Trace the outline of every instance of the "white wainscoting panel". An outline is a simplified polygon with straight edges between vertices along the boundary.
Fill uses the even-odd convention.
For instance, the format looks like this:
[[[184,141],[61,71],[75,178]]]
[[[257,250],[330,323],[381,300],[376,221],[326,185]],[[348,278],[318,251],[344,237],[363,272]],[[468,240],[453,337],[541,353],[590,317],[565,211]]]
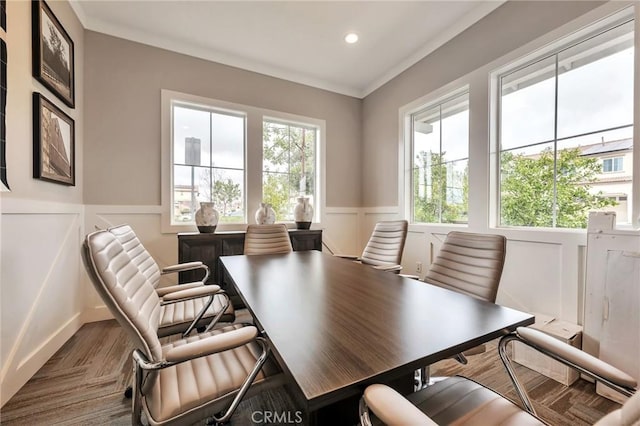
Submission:
[[[407,235],[402,261],[403,270],[400,272],[404,274],[418,275],[422,280],[429,264],[425,259],[429,259],[429,245],[427,241],[427,234],[423,232],[415,232],[409,231]],[[422,262],[422,272],[418,273],[416,269],[417,262]]]
[[[554,316],[558,316],[562,311],[562,277],[563,263],[562,246],[558,244],[541,243],[515,240],[507,242],[507,253],[502,277],[496,303],[525,311],[542,313]]]
[[[323,242],[333,253],[359,255],[362,251],[359,234],[359,227],[360,217],[358,208],[326,208],[323,220]]]
[[[1,333],[0,358],[2,387],[1,392],[1,405],[9,400],[30,377],[81,327],[85,301],[84,297],[80,251],[83,228],[83,209],[81,205],[46,203],[30,200],[10,198],[3,200],[2,213],[0,290],[1,288]]]

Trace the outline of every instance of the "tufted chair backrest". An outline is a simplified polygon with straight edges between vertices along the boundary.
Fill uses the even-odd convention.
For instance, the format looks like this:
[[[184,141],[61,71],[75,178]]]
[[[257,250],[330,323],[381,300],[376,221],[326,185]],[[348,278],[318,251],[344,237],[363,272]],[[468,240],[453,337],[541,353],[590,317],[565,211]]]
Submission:
[[[260,225],[252,224],[247,227],[245,236],[244,249],[244,255],[251,255],[290,253],[292,251],[292,247],[288,231],[285,224],[278,224]]]
[[[134,340],[135,347],[140,350],[152,361],[158,361],[162,359],[161,347],[157,334],[160,312],[160,301],[155,290],[148,280],[139,270],[115,235],[105,229],[87,235],[83,245],[82,255],[84,264],[94,286],[107,307],[121,325]]]
[[[408,223],[405,219],[396,221],[383,221],[377,222],[374,229],[362,254],[361,259],[362,263],[376,266],[385,265],[400,265],[407,234]]]
[[[501,235],[483,234],[453,231],[448,233],[442,246],[433,263],[426,274],[424,281],[484,300],[495,303],[506,254],[506,238]]]
[[[161,275],[160,270],[156,262],[142,244],[131,227],[125,224],[117,226],[108,229],[119,241],[133,262],[154,287],[157,288],[159,284]]]

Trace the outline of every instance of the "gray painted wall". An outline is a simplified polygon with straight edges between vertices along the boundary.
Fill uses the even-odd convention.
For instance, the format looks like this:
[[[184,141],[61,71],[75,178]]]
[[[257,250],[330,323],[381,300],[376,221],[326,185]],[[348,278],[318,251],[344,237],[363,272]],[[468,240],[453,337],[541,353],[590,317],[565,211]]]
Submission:
[[[326,205],[332,207],[357,207],[361,205],[361,128],[361,99],[350,97],[192,57],[94,32],[86,31],[85,36],[85,117],[86,121],[85,144],[84,203],[114,205],[161,205],[161,172],[160,145],[161,119],[160,102],[161,88],[200,96],[306,116],[326,120]]]
[[[548,1],[515,1],[506,3],[483,19],[368,96],[363,101],[362,120],[363,124],[362,199],[363,207],[384,206],[396,206],[398,202],[398,162],[399,108],[497,59],[515,49],[570,21],[603,3],[594,1]],[[471,143],[486,143],[486,139],[478,142],[472,134]]]

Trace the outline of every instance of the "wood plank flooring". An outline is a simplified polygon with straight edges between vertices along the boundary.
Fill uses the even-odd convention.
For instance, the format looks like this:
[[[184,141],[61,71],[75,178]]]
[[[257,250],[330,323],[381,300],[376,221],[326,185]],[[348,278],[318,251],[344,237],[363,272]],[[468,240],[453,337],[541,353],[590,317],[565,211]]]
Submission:
[[[132,370],[130,356],[132,349],[128,337],[115,321],[111,320],[84,325],[0,411],[0,422],[4,425],[126,425],[131,423],[130,412],[132,403],[123,397],[123,391],[129,382]],[[569,388],[523,367],[516,368],[528,389],[540,416],[552,425],[565,426],[589,425],[619,405],[595,394],[593,384],[580,380]],[[487,353],[470,357],[468,366],[462,366],[452,360],[442,361],[431,367],[432,375],[464,375],[488,386],[515,401],[516,395],[497,355],[496,342],[490,342]],[[253,425],[251,414],[257,410],[281,411],[286,410],[296,411],[295,403],[285,390],[267,392],[243,402],[231,421],[231,425]],[[240,313],[239,320],[246,320],[246,314]]]

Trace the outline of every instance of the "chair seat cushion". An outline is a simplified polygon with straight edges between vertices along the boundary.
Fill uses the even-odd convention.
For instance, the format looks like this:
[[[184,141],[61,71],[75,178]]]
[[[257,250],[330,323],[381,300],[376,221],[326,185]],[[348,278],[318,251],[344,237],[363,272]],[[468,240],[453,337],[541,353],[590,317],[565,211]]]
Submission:
[[[516,426],[544,425],[544,423],[497,393],[471,380],[461,377],[455,376],[439,382],[407,397],[409,400],[438,424],[474,426],[482,426],[490,424],[505,426],[511,425]]]
[[[164,305],[160,307],[160,320],[158,330],[158,336],[162,337],[183,332],[201,310],[209,297],[203,297],[176,303]],[[198,327],[207,325],[214,316],[221,310],[226,300],[222,295],[216,295],[213,302],[197,325]],[[235,319],[235,312],[232,304],[230,303],[220,320],[222,322],[233,322]]]
[[[261,352],[261,347],[255,342],[233,349],[184,362],[171,367],[159,370],[154,386],[144,398],[147,409],[153,423],[164,422],[185,411],[208,404],[211,408],[211,413],[226,409],[228,404],[253,368]],[[214,335],[242,327],[242,325],[233,325],[168,343],[162,347],[163,353],[173,348]],[[269,358],[255,379],[254,384],[264,382],[265,378],[278,375],[281,371],[275,362]]]

